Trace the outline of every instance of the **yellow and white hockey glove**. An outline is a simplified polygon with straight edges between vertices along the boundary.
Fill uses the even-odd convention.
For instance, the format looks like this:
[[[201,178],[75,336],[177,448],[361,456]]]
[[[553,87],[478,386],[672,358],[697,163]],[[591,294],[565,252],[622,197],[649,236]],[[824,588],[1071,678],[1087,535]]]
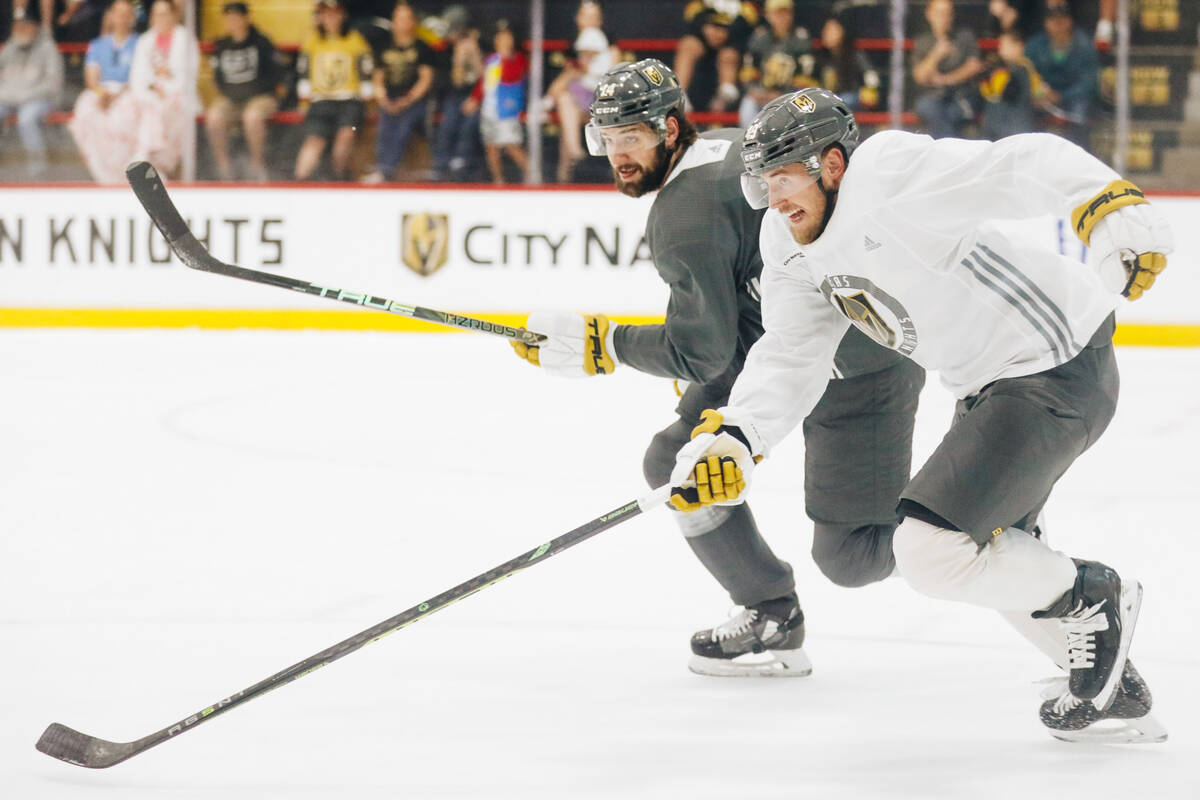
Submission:
[[[735,505],[743,502],[753,467],[762,457],[762,441],[749,418],[734,408],[726,407],[718,411],[709,409],[702,412],[700,424],[693,429],[691,441],[678,452],[670,480],[672,492],[669,502],[675,509],[688,513],[713,505]]]
[[[602,315],[588,315],[571,312],[539,311],[530,315],[524,325],[529,331],[545,335],[547,339],[536,346],[514,341],[509,342],[520,358],[544,369],[549,373],[564,377],[579,377],[612,374],[618,363],[613,354],[612,338],[617,326]]]
[[[1128,181],[1118,180],[1110,183],[1096,196],[1073,210],[1072,226],[1079,238],[1093,250],[1091,259],[1103,283],[1110,291],[1117,292],[1132,301],[1140,298],[1166,266],[1166,255],[1172,252],[1174,243],[1172,233],[1165,219],[1146,199],[1140,189]]]

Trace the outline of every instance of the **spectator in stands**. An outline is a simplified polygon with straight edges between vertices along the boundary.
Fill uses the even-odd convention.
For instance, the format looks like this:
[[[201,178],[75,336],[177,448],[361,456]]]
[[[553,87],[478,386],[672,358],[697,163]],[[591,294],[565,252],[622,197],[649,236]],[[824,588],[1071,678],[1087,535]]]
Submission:
[[[914,81],[921,89],[914,109],[932,136],[936,138],[957,135],[961,125],[973,117],[968,94],[973,81],[982,67],[975,35],[971,30],[954,26],[954,7],[951,0],[928,0],[925,12],[929,30],[916,38],[914,45],[912,75]]]
[[[63,9],[55,19],[54,24],[56,40],[64,42],[78,42],[89,41],[99,35],[108,0],[67,0]]]
[[[999,36],[997,53],[980,83],[980,92],[984,102],[983,120],[980,133],[983,138],[993,140],[1008,136],[1035,130],[1033,116],[1034,100],[1040,93],[1041,81],[1034,67],[1024,53],[1024,43],[1018,30],[1014,27]]]
[[[739,123],[745,128],[764,105],[775,98],[798,89],[817,85],[815,56],[812,51],[812,42],[806,31],[795,29],[794,6],[792,0],[766,0],[765,15],[768,25],[757,30],[749,41],[739,76],[745,91],[739,107]]]
[[[3,16],[0,20],[0,39],[6,39],[12,34],[11,23],[19,19],[32,21],[35,25],[51,33],[55,0],[13,0],[8,4],[3,6]]]
[[[357,129],[365,120],[365,100],[374,94],[372,79],[374,68],[370,47],[360,33],[348,29],[345,10],[339,0],[318,0],[316,29],[303,46],[297,64],[299,98],[310,103],[304,122],[305,137],[296,161],[295,176],[297,180],[307,180],[318,166],[327,143],[332,140],[332,162],[335,179],[349,179],[350,161]]]
[[[1095,45],[1108,45],[1112,43],[1115,30],[1114,29],[1117,11],[1118,0],[1099,0],[1099,16],[1093,38]],[[1186,0],[1180,0],[1181,4]]]
[[[252,24],[246,3],[236,0],[223,5],[223,22],[226,35],[217,41],[211,61],[214,79],[218,94],[206,111],[206,129],[219,177],[225,181],[234,177],[228,144],[229,127],[235,119],[240,118],[249,153],[249,177],[255,181],[266,181],[268,177],[264,156],[269,120],[278,107],[277,92],[282,76],[278,54],[272,42]]]
[[[619,49],[612,45],[602,28],[603,20],[601,8],[595,0],[584,0],[578,7],[575,19],[578,33],[573,45],[574,57],[568,60],[563,69],[549,87],[542,101],[542,110],[549,111],[557,107],[561,131],[557,178],[560,183],[569,181],[575,164],[584,156],[581,131],[600,79],[620,57]]]
[[[414,129],[425,122],[428,95],[433,83],[434,72],[432,51],[426,43],[416,37],[417,21],[415,13],[405,0],[399,0],[394,9],[392,19],[392,43],[379,53],[378,63],[373,77],[375,98],[380,114],[376,145],[376,168],[363,181],[369,183],[379,183],[393,178],[396,169],[403,159],[409,139]]]
[[[527,169],[527,157],[522,145],[523,137],[520,116],[525,111],[525,83],[528,66],[524,54],[516,50],[516,38],[509,21],[501,19],[494,24],[493,45],[494,51],[485,59],[483,74],[463,109],[466,114],[480,113],[480,125],[488,169],[494,183],[505,183],[501,153],[506,153],[524,174]]]
[[[818,55],[818,74],[821,86],[839,96],[852,111],[878,107],[880,78],[865,54],[858,49],[856,38],[847,28],[839,16],[833,15],[826,20],[822,28],[821,37],[822,48]]]
[[[679,40],[673,67],[693,110],[720,112],[736,106],[741,94],[738,84],[738,74],[742,52],[758,21],[758,13],[753,3],[730,0],[691,0],[683,10],[688,32]]]
[[[1043,31],[1031,37],[1026,46],[1026,54],[1046,85],[1043,107],[1049,112],[1052,119],[1062,126],[1062,134],[1079,145],[1087,147],[1086,124],[1098,82],[1099,68],[1098,56],[1091,38],[1075,28],[1069,7],[1064,3],[1053,2],[1047,5]]]
[[[14,18],[11,35],[0,54],[0,123],[15,111],[19,137],[25,152],[28,171],[31,177],[40,177],[46,170],[46,150],[42,130],[43,120],[57,101],[63,87],[63,63],[54,41],[47,32],[39,29],[39,23],[22,15]]]
[[[86,88],[77,99],[69,128],[94,179],[101,183],[125,183],[124,170],[137,148],[138,104],[128,85],[138,37],[134,32],[135,12],[130,0],[114,0],[105,15],[103,26],[104,34],[90,43],[85,59],[84,75]]]
[[[478,150],[479,130],[479,112],[468,114],[464,112],[464,107],[483,71],[483,58],[479,43],[479,31],[471,27],[469,15],[462,5],[448,7],[442,14],[447,30],[446,39],[451,55],[448,73],[445,77],[446,91],[442,104],[442,120],[435,134],[433,171],[435,180],[462,178]]]
[[[1012,30],[1018,29],[1021,22],[1021,11],[1019,7],[1013,4],[1018,0],[989,0],[988,7],[988,28],[986,32],[995,37]]]
[[[177,8],[171,0],[155,0],[150,10],[150,27],[137,43],[130,72],[129,86],[138,102],[137,146],[134,159],[148,161],[165,174],[175,173],[179,166],[189,126],[193,126],[197,107],[196,89],[199,53],[197,42],[192,32],[180,24]]]

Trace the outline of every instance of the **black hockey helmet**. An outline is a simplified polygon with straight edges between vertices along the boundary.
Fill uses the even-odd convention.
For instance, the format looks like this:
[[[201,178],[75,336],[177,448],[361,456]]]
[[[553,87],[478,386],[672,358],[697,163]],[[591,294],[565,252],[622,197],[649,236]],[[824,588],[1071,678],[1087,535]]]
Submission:
[[[600,156],[609,154],[609,145],[605,143],[599,132],[602,128],[648,123],[658,136],[665,136],[665,118],[673,108],[683,109],[684,93],[673,70],[660,60],[651,58],[632,63],[621,63],[609,69],[600,79],[590,110],[591,118],[585,130],[589,153]]]
[[[742,154],[745,171],[742,181],[744,195],[753,208],[765,208],[767,204],[766,186],[760,177],[765,173],[789,164],[802,163],[810,175],[816,178],[821,172],[820,157],[827,147],[833,144],[840,144],[848,158],[859,143],[859,130],[853,114],[843,100],[829,91],[818,88],[808,88],[778,98],[765,105],[745,131]]]

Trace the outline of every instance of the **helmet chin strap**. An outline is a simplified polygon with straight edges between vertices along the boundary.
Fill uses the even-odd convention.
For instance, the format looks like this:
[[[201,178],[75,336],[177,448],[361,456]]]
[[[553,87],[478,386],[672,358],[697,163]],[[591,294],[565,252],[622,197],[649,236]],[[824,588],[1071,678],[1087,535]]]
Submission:
[[[831,190],[826,188],[823,180],[818,179],[818,184],[825,198],[825,206],[816,236],[819,237],[824,231],[827,225],[830,220],[835,207],[838,194],[837,189]]]

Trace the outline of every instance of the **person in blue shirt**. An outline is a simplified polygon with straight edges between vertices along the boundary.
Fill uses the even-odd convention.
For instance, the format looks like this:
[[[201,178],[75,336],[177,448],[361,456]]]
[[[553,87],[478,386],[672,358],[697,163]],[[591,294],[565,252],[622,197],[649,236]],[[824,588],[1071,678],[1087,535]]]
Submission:
[[[1052,3],[1046,7],[1044,30],[1032,36],[1026,44],[1025,53],[1045,84],[1045,104],[1054,117],[1065,120],[1064,136],[1087,149],[1087,120],[1098,83],[1099,67],[1098,55],[1089,36],[1075,28],[1069,7],[1064,3]]]
[[[92,41],[86,54],[84,75],[86,88],[76,102],[70,129],[93,178],[99,183],[124,183],[124,168],[132,158],[137,145],[138,103],[128,90],[129,74],[138,37],[134,31],[135,15],[132,3],[127,0],[115,0],[106,13],[104,28],[108,33]]]

